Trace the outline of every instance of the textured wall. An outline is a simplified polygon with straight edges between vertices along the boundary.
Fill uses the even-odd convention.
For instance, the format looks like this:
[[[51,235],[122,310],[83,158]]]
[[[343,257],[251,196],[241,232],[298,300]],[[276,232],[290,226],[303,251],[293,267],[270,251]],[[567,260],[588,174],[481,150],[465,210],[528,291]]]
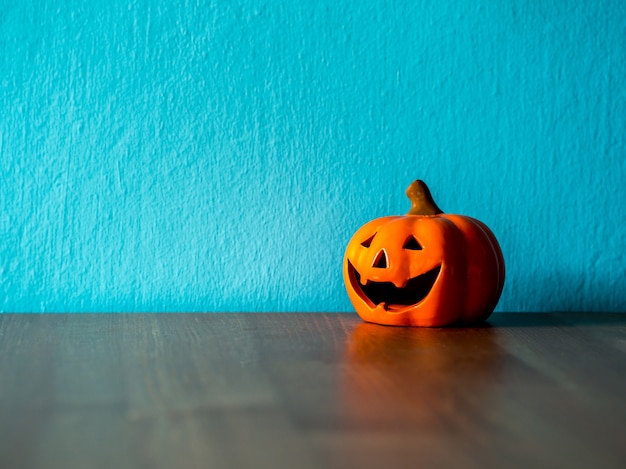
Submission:
[[[352,233],[369,218],[407,212],[404,190],[415,177],[427,180],[442,210],[475,216],[488,224],[499,238],[507,261],[507,282],[498,310],[626,310],[625,214],[626,150],[626,2],[620,0],[541,2],[535,0],[259,1],[0,1],[0,311],[237,311],[351,310],[341,279],[341,256]]]

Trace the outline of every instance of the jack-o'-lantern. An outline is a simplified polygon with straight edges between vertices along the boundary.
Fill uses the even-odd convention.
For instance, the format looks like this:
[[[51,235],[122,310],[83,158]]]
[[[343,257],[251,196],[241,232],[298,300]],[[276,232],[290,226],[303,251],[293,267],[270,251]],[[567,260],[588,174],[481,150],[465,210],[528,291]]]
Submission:
[[[410,185],[406,192],[412,204],[410,211],[404,216],[391,216],[379,218],[367,223],[356,232],[348,244],[343,263],[343,274],[348,295],[356,311],[364,321],[386,325],[435,327],[456,324],[466,325],[483,321],[492,313],[501,295],[505,274],[504,261],[500,247],[494,235],[485,224],[468,216],[444,214],[435,203],[425,182],[417,180]]]

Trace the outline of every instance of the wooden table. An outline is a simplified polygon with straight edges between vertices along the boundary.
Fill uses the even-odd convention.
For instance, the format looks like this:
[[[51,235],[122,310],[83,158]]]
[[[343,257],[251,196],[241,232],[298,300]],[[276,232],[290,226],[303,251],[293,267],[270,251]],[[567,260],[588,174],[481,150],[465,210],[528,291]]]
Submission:
[[[0,315],[0,468],[384,468],[626,468],[626,314],[496,314],[480,328],[412,329],[366,325],[354,314],[104,314]]]

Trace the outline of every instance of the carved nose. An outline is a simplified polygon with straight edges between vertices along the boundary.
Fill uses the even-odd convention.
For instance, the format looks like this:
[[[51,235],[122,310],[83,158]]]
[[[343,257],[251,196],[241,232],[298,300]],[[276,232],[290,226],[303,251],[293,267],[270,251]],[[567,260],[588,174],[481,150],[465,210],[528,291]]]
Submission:
[[[376,256],[372,265],[375,268],[387,268],[388,264],[387,256],[385,250],[381,249]]]

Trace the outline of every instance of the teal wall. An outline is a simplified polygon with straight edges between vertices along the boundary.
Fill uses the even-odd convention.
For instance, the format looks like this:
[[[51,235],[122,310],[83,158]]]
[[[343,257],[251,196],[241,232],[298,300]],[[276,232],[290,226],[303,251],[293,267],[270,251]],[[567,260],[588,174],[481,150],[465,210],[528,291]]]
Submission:
[[[258,1],[254,0],[174,1],[0,1],[0,311],[351,311],[341,276],[342,255],[352,232],[371,218],[408,211],[404,190],[414,178],[426,180],[442,210],[474,216],[490,226],[500,241],[507,263],[507,281],[498,311],[571,310],[626,311],[626,193],[626,2],[620,0],[546,2],[537,0]]]

